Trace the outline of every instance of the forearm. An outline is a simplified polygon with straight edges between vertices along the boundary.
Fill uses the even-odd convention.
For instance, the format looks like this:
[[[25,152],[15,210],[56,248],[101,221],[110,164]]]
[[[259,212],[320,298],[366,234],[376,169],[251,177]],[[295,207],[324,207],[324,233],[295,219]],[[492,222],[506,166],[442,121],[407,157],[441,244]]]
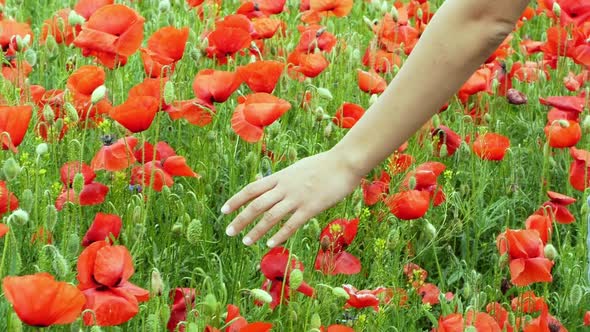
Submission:
[[[528,2],[524,0],[447,0],[437,12],[406,62],[385,91],[348,133],[332,150],[351,164],[355,171],[363,176],[388,156],[419,129],[461,86],[497,47],[510,32]]]

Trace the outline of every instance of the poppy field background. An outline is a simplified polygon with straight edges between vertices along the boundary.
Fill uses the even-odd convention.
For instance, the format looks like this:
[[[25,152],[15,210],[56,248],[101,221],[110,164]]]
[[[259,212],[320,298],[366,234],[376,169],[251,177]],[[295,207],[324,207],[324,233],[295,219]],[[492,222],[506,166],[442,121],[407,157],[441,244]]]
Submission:
[[[4,58],[0,83],[0,167],[0,331],[27,331],[49,326],[54,331],[174,331],[175,327],[188,331],[461,331],[471,325],[471,331],[584,331],[590,323],[590,290],[587,270],[590,172],[590,115],[588,110],[590,51],[590,1],[533,0],[508,39],[420,131],[364,179],[352,195],[307,223],[281,248],[269,250],[262,241],[249,247],[224,232],[232,217],[220,214],[221,204],[248,183],[333,146],[362,115],[395,76],[442,1],[324,0],[294,1],[196,1],[192,0],[86,1],[49,0],[40,2],[6,0],[3,5],[0,35]]]

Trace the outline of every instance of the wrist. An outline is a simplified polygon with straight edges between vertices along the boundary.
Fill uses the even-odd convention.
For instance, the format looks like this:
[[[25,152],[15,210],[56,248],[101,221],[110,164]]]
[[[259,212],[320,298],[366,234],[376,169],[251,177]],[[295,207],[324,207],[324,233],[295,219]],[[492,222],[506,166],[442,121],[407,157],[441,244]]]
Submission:
[[[354,147],[348,146],[341,142],[340,142],[328,151],[327,151],[330,157],[330,159],[338,161],[344,167],[352,174],[357,177],[362,178],[368,173],[372,170],[373,166],[368,165],[368,159],[364,157],[363,153]]]

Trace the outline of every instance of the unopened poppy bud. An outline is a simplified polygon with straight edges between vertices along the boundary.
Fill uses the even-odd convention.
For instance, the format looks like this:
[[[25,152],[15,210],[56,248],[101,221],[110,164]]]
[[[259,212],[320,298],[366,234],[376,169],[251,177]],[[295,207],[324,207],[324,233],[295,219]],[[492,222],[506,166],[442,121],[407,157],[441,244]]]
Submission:
[[[505,253],[500,256],[499,260],[498,264],[499,262],[500,267],[504,267],[509,261],[509,257],[507,253]]]
[[[360,50],[357,48],[352,49],[352,50],[350,54],[350,61],[353,62],[357,62],[359,61],[361,57]]]
[[[380,96],[376,94],[372,94],[369,99],[369,105],[372,105],[376,103],[379,97]]]
[[[399,18],[399,13],[395,5],[391,7],[390,13],[394,21],[397,22]]]
[[[157,314],[152,313],[150,314],[149,314],[146,320],[145,326],[146,328],[145,330],[148,332],[157,332],[161,331],[159,318]]]
[[[381,4],[380,11],[383,13],[387,13],[389,9],[389,7],[388,3],[384,2]]]
[[[464,298],[470,298],[472,294],[472,288],[470,284],[469,283],[465,283],[462,290]]]
[[[27,63],[32,67],[34,67],[37,61],[37,55],[36,53],[32,48],[28,48],[24,53],[24,58]]]
[[[103,332],[103,331],[100,326],[96,325],[94,325],[90,330],[90,332]]]
[[[528,99],[524,93],[513,88],[512,88],[507,91],[506,96],[507,99],[510,104],[515,105],[520,105],[527,104],[528,100]]]
[[[290,274],[289,279],[289,286],[293,289],[295,290],[299,288],[303,282],[303,274],[301,270],[299,269],[293,269]]]
[[[325,138],[329,138],[331,136],[333,129],[333,127],[331,123],[328,123],[324,129],[324,133],[323,133]]]
[[[51,106],[50,107],[47,103],[44,107],[42,112],[44,120],[50,125],[54,123],[55,117],[55,113]]]
[[[408,186],[410,190],[414,190],[415,186],[416,188],[417,182],[416,178],[415,176],[411,176],[409,179],[408,184]]]
[[[265,303],[271,303],[272,301],[272,296],[267,292],[265,290],[256,288],[257,289],[252,289],[251,288],[250,293],[255,300]]]
[[[561,8],[558,2],[556,0],[553,4],[552,10],[554,14],[557,18],[560,18],[561,14]]]
[[[84,187],[85,183],[84,177],[82,173],[76,173],[73,180],[72,188],[73,188],[75,193],[79,195],[82,191]]]
[[[314,313],[311,318],[310,325],[311,328],[314,329],[319,329],[321,326],[321,317],[316,313]]]
[[[164,288],[164,283],[163,281],[160,273],[157,269],[153,269],[151,275],[151,292],[152,296],[159,296],[163,294]]]
[[[363,20],[366,25],[367,23],[367,26],[371,29],[373,28],[374,24],[373,20],[372,20],[365,16],[363,16]]]
[[[430,239],[434,239],[436,236],[437,231],[435,227],[430,222],[426,221],[424,224],[423,228],[424,232],[427,236]]]
[[[2,169],[2,171],[6,179],[6,180],[10,181],[15,179],[20,173],[22,169],[18,163],[15,159],[11,157],[5,161],[4,162]]]
[[[50,54],[52,54],[57,50],[58,46],[58,45],[55,38],[52,34],[48,34],[45,41],[45,47]]]
[[[49,231],[53,230],[56,224],[58,216],[58,212],[55,206],[51,204],[48,204],[46,208],[46,227]]]
[[[545,257],[552,261],[556,259],[558,257],[558,253],[555,247],[551,244],[547,244],[546,246],[545,244],[544,251]]]
[[[18,317],[18,315],[14,312],[10,313],[11,316],[8,322],[7,329],[8,332],[22,332],[23,330],[22,322],[21,321]]]
[[[328,100],[332,100],[333,98],[333,97],[329,89],[320,87],[316,89],[318,90],[317,91],[320,97],[321,97]]]
[[[172,81],[167,81],[164,86],[164,90],[163,92],[164,98],[164,102],[167,104],[171,104],[175,99],[175,87]]]
[[[82,25],[85,21],[85,18],[77,13],[76,11],[72,10],[71,10],[68,16],[68,22],[70,26]]]
[[[81,243],[80,237],[75,233],[70,233],[69,237],[68,235],[67,253],[69,257],[75,257],[78,255]]]
[[[447,156],[448,156],[448,148],[446,143],[442,143],[440,148],[439,155],[442,159],[443,158]]]
[[[492,116],[488,113],[486,113],[483,117],[484,121],[487,123],[491,123],[492,121]]]
[[[100,85],[92,92],[91,97],[91,103],[94,104],[98,103],[100,101],[105,97],[107,90],[105,86],[104,85]]]
[[[557,164],[555,160],[552,156],[549,156],[548,161],[549,159],[549,165],[553,168],[557,166]]]
[[[468,326],[462,331],[465,332],[478,332],[477,328],[472,325]]]
[[[170,1],[168,0],[160,0],[158,8],[160,12],[165,12],[169,10],[171,6]]]
[[[13,38],[15,38],[15,42],[17,47],[17,51],[21,51],[28,47],[30,43],[31,39],[31,35],[27,34],[23,37],[19,36],[21,35],[17,35]]]
[[[370,2],[374,9],[380,9],[381,5],[382,5],[382,1],[380,0],[373,0]]]
[[[516,326],[516,317],[514,313],[513,312],[509,312],[508,317],[508,321],[511,326]]]
[[[183,226],[181,223],[177,222],[172,226],[171,231],[174,236],[178,236],[182,235],[183,231]]]
[[[213,130],[211,130],[207,132],[207,139],[212,142],[214,142],[217,138],[217,131]]]
[[[331,242],[328,236],[324,236],[320,241],[320,246],[322,251],[326,251],[329,250],[330,246],[330,242]]]
[[[312,218],[304,227],[308,232],[310,234],[308,234],[310,238],[317,238],[319,235],[321,231],[318,220],[316,218]]]
[[[416,12],[416,17],[420,20],[424,19],[423,18],[423,10],[419,7],[417,11]]]
[[[48,151],[48,145],[45,143],[39,143],[41,144],[37,145],[36,150],[35,150],[37,155],[40,156],[41,156],[47,153]]]
[[[290,162],[293,162],[297,160],[298,156],[298,154],[296,148],[291,146],[291,147],[288,148],[287,153],[287,157]]]
[[[434,128],[438,128],[440,125],[440,116],[437,114],[436,114],[430,119],[432,120],[432,124]]]
[[[350,295],[348,294],[344,288],[340,287],[333,287],[332,290],[333,295],[342,298],[346,300],[350,299]]]
[[[569,301],[572,307],[577,308],[578,308],[583,296],[584,296],[584,292],[582,288],[579,284],[574,284],[570,292]]]
[[[568,121],[564,119],[560,119],[559,121],[558,119],[558,123],[561,128],[568,128],[570,125]]]
[[[78,122],[79,118],[78,112],[72,104],[68,102],[67,101],[64,105],[65,113],[68,118],[73,122]]]
[[[17,209],[12,212],[8,218],[8,221],[17,225],[22,226],[26,224],[29,220],[29,213],[21,209]]]
[[[34,195],[31,189],[25,189],[21,195],[20,198],[19,207],[28,212],[31,212],[33,207],[34,199]]]
[[[137,205],[134,208],[132,215],[132,222],[135,224],[140,224],[142,220],[142,210],[141,206]]]
[[[583,119],[581,123],[581,126],[585,133],[590,132],[590,115],[586,115]]]
[[[66,259],[58,252],[56,248],[55,251],[52,264],[52,266],[53,270],[56,276],[60,278],[65,278],[70,270],[70,267]]]
[[[202,224],[200,220],[196,219],[192,219],[187,228],[187,240],[190,244],[194,245],[194,244],[198,243],[201,238],[202,232]]]

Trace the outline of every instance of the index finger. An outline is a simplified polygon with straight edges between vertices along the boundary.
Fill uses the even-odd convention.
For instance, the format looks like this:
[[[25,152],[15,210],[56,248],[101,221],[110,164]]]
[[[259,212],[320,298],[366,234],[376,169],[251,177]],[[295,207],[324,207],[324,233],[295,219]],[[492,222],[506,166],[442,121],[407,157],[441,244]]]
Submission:
[[[237,193],[233,195],[230,199],[225,202],[221,209],[221,213],[228,214],[236,210],[243,205],[253,199],[270,190],[274,188],[276,184],[276,180],[272,177],[266,177],[251,183],[246,186]]]

